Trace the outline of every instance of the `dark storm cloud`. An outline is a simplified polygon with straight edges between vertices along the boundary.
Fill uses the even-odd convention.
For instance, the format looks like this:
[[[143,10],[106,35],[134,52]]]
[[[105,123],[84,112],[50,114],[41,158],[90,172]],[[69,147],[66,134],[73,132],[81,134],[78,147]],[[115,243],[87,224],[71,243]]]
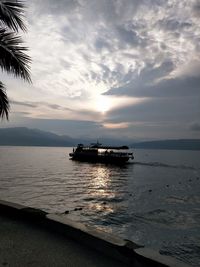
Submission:
[[[192,115],[193,120],[198,120],[199,116],[200,116],[199,103],[200,98],[192,97],[188,97],[187,101],[183,98],[164,98],[154,99],[156,98],[149,99],[140,103],[117,109],[113,110],[108,113],[108,122],[124,122],[122,121],[131,122],[157,122],[165,124],[171,122],[181,122],[181,123],[185,122],[189,123]],[[191,108],[192,105],[192,110]]]
[[[88,118],[92,118],[96,120],[99,120],[101,116],[101,114],[99,114],[99,112],[88,110],[90,109],[79,109],[75,108],[73,109],[63,106],[57,104],[53,104],[45,102],[24,102],[16,101],[12,101],[10,102],[14,105],[25,107],[28,107],[33,108],[39,110],[43,107],[47,108],[56,112],[59,111],[63,111],[72,114],[78,118],[83,117]],[[28,115],[31,120],[31,117],[34,121],[35,120],[34,116],[31,112],[21,112],[17,111],[16,114],[20,114],[25,116]]]
[[[200,77],[189,77],[187,78],[183,78],[165,79],[155,84],[149,84],[145,85],[138,82],[132,82],[129,84],[123,87],[115,88],[110,89],[109,91],[104,94],[107,95],[122,95],[136,97],[175,97],[177,96],[184,97],[192,95],[200,96]]]
[[[108,66],[103,64],[99,64],[99,68],[101,68],[101,71],[90,71],[90,73],[86,76],[89,77],[98,84],[99,83],[103,80],[108,82],[110,83],[114,83],[117,79],[118,81],[125,80],[123,79],[127,76],[124,76],[124,68],[123,64],[117,63],[116,62],[115,69],[116,70],[111,70]]]
[[[15,105],[22,106],[30,107],[34,108],[38,108],[42,106],[49,107],[47,108],[59,110],[61,109],[62,110],[67,110],[71,111],[73,110],[59,105],[57,104],[52,104],[45,102],[27,102],[17,101],[11,100],[11,103]]]
[[[112,49],[112,45],[111,44],[110,45],[108,41],[101,37],[98,37],[95,42],[94,45],[97,51],[103,51],[101,50],[106,49],[110,51]]]
[[[58,109],[63,109],[63,107],[59,105],[55,104],[49,104],[45,103],[43,104],[52,109],[60,110]]]
[[[22,116],[28,116],[32,114],[29,112],[15,112],[16,117],[17,116],[21,115]]]
[[[186,30],[191,27],[192,27],[192,23],[189,22],[179,21],[177,19],[171,18],[173,19],[163,19],[158,21],[156,26],[166,31],[175,31],[179,30],[178,31],[186,29]]]
[[[138,97],[154,97],[175,96],[180,95],[182,96],[187,95],[194,94],[199,92],[199,83],[200,79],[199,77],[189,78],[171,78],[166,79],[165,77],[169,75],[174,69],[174,65],[172,61],[164,61],[160,66],[156,66],[153,64],[147,64],[147,66],[140,71],[139,75],[131,71],[124,77],[124,81],[128,81],[125,85],[117,88],[112,88],[105,93],[105,95],[122,95]]]
[[[30,107],[34,108],[37,107],[37,104],[35,104],[28,102],[24,102],[11,100],[11,102],[10,100],[11,104],[22,106]]]
[[[117,27],[117,32],[119,39],[120,44],[125,44],[133,46],[144,46],[145,42],[143,40],[138,34],[137,32],[131,29],[126,29],[123,25],[122,27],[121,25]]]
[[[194,15],[198,18],[200,18],[200,1],[198,0],[196,1],[195,2],[192,9]]]
[[[189,126],[190,130],[194,131],[198,131],[199,133],[200,129],[200,123],[196,122],[192,122],[194,123],[190,124],[190,128]]]
[[[38,14],[43,15],[48,14],[57,15],[66,14],[75,10],[80,6],[78,0],[56,0],[58,1],[52,0],[33,0],[32,3],[34,3],[35,10],[37,13]]]
[[[126,18],[128,19],[136,14],[137,11],[143,0],[124,0],[120,1],[112,0],[100,0],[102,1],[96,0],[79,0],[79,4],[81,5],[80,12],[82,12],[84,18],[93,23],[105,22],[109,24],[118,23]]]

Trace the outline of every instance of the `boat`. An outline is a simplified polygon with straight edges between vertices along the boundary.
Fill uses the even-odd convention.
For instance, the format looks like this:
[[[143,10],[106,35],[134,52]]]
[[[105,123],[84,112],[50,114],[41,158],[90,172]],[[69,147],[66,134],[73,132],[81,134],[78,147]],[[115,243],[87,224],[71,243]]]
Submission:
[[[129,161],[129,159],[134,159],[133,153],[127,152],[129,148],[128,146],[104,146],[98,142],[93,144],[89,145],[78,144],[76,148],[73,148],[73,152],[69,153],[70,159],[74,160],[92,162],[98,162],[109,163],[120,164],[125,163]]]

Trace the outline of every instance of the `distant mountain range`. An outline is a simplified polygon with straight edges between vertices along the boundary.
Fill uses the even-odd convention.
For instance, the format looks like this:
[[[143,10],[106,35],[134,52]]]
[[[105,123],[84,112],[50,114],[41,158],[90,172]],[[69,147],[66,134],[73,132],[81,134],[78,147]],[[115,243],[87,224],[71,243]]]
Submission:
[[[95,140],[89,139],[73,138],[62,134],[62,136],[48,132],[43,131],[36,129],[31,129],[24,127],[18,127],[14,128],[0,128],[0,146],[43,146],[64,147],[68,147],[75,146],[79,143],[89,144]],[[188,150],[200,150],[200,139],[191,139],[169,140],[152,141],[140,142],[130,142],[130,140],[120,140],[108,138],[101,138],[99,141],[105,145],[128,145],[133,148],[152,149],[165,149]]]
[[[200,139],[181,139],[177,140],[164,140],[154,141],[150,141],[135,143],[131,144],[130,147],[141,149],[159,149],[178,150],[200,150]]]
[[[59,136],[55,134],[48,132],[43,131],[36,129],[31,129],[23,127],[18,127],[16,128],[4,128],[0,129],[0,145],[19,146],[71,146],[75,145],[76,141],[72,138],[68,136]]]
[[[52,133],[35,129],[31,129],[24,127],[17,127],[15,128],[1,128],[0,131],[0,146],[43,146],[62,147],[60,146],[69,147],[75,146],[79,143],[88,144],[92,143],[97,142],[97,140],[93,139],[85,138],[73,138],[69,136],[63,135],[62,136]],[[128,145],[130,142],[122,140],[115,139],[109,138],[100,138],[102,139],[98,141],[106,145]]]

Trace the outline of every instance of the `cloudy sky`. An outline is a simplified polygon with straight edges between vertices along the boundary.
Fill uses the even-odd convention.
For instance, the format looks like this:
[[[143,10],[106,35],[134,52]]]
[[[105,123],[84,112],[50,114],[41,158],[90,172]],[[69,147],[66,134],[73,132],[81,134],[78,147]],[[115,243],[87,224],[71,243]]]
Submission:
[[[32,59],[31,71],[33,84],[29,85],[2,72],[1,79],[7,87],[7,92],[11,102],[10,122],[3,122],[2,127],[25,126],[73,136],[87,136],[94,137],[109,136],[138,139],[200,138],[200,1],[194,0],[59,0],[33,0],[27,2],[26,18],[28,31],[23,37],[29,49],[29,54]]]

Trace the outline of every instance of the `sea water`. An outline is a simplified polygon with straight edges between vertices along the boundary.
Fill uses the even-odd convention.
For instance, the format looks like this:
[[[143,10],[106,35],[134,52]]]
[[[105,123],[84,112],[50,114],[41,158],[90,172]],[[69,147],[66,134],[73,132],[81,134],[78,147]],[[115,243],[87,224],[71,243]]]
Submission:
[[[68,154],[73,148],[25,147],[0,147],[0,199],[14,202],[42,209],[48,212],[54,212],[62,214],[76,221],[95,226],[99,229],[133,241],[139,244],[159,250],[161,254],[170,255],[194,266],[200,266],[200,151],[151,150],[133,150],[135,157],[134,161],[122,166],[107,165],[98,163],[86,163],[69,160]]]

